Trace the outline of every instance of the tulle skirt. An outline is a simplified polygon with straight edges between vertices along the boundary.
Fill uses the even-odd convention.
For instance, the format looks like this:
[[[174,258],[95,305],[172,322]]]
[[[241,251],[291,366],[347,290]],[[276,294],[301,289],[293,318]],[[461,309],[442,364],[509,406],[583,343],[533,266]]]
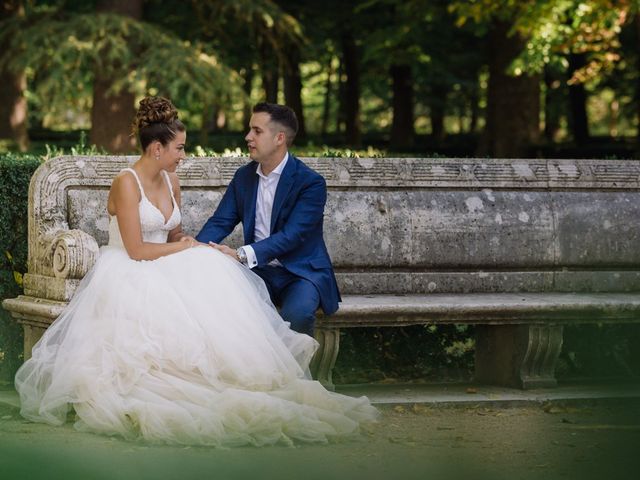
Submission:
[[[310,337],[290,330],[270,301],[266,287],[258,276],[223,254],[209,247],[197,247],[152,261],[132,261],[121,247],[103,247],[97,264],[83,280],[67,309],[50,327],[33,349],[32,357],[18,371],[15,384],[21,400],[21,414],[28,419],[57,425],[64,424],[72,407],[76,414],[76,429],[159,443],[229,446],[305,442],[324,442],[357,434],[361,425],[375,420],[377,412],[365,397],[353,398],[328,391],[310,378],[307,368],[318,343]]]

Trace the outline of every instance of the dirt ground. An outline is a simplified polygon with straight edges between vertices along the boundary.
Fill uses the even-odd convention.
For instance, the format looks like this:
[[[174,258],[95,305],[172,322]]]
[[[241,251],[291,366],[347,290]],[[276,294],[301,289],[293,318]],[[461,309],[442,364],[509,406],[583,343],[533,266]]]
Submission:
[[[426,407],[422,404],[381,406],[382,417],[379,423],[356,440],[338,444],[283,447],[220,449],[193,447],[155,446],[76,432],[70,424],[60,427],[29,423],[21,418],[16,408],[0,403],[0,479],[191,479],[359,479],[429,479],[452,478],[475,479],[613,479],[637,478],[640,471],[640,403],[638,400],[576,407],[555,404],[516,408],[456,407]]]

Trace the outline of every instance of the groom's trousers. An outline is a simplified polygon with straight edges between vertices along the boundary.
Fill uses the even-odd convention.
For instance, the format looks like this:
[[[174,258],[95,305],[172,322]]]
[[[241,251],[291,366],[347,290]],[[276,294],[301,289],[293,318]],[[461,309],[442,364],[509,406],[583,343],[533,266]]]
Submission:
[[[288,271],[283,267],[266,265],[257,267],[252,270],[264,280],[273,303],[279,308],[280,315],[289,323],[294,331],[312,336],[315,322],[315,313],[319,306],[320,302],[319,292],[313,283]]]

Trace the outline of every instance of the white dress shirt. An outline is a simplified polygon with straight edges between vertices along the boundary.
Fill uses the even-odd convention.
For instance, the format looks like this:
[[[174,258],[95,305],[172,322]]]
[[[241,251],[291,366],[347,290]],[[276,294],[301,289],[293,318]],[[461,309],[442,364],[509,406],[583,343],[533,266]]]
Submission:
[[[267,175],[264,175],[261,164],[258,165],[256,173],[259,177],[259,182],[257,194],[256,205],[254,239],[257,242],[265,239],[270,236],[271,218],[275,194],[282,173],[288,160],[288,151],[282,160],[274,170]],[[242,247],[247,256],[247,263],[250,269],[258,265],[257,258],[254,250],[249,244]],[[281,263],[277,259],[273,259],[268,265],[281,266]]]

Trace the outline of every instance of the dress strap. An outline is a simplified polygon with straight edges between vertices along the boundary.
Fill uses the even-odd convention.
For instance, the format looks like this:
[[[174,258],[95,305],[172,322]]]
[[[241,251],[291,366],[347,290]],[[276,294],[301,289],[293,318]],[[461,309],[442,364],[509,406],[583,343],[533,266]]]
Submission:
[[[170,178],[167,171],[166,170],[162,170],[163,175],[168,185],[171,197],[175,204],[175,199],[172,184]]]
[[[125,168],[120,171],[122,172],[127,171],[131,173],[132,173],[138,184],[140,191],[141,195],[146,198],[141,182],[137,174],[133,168]]]

